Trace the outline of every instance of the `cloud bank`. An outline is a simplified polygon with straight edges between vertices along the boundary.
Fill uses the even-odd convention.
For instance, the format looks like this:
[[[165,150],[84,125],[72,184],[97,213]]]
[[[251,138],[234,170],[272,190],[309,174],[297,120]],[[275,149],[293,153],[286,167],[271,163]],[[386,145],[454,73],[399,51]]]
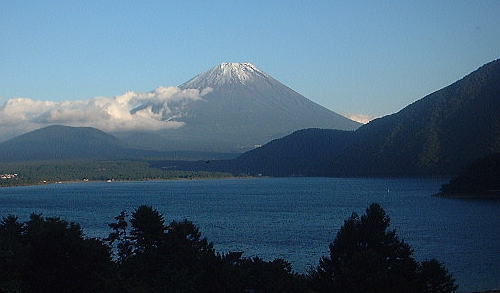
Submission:
[[[202,90],[194,89],[181,89],[177,87],[160,87],[150,92],[140,93],[131,91],[117,97],[98,97],[86,100],[57,102],[49,101],[42,101],[26,98],[15,98],[7,100],[0,108],[0,136],[1,140],[32,130],[50,125],[57,124],[72,126],[85,126],[98,128],[104,131],[113,132],[135,130],[156,130],[182,127],[184,123],[176,119],[183,117],[185,108],[189,103],[201,100],[203,96],[210,92],[210,88]]]
[[[377,116],[364,114],[360,114],[346,113],[347,114],[343,115],[352,120],[360,123],[365,124],[376,118],[378,118]]]

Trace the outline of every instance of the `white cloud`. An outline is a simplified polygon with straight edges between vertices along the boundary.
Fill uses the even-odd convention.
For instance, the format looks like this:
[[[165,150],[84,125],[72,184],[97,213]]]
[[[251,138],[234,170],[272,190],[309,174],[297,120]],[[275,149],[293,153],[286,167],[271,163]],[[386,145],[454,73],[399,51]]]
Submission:
[[[177,87],[159,87],[153,91],[144,93],[139,93],[131,91],[117,97],[98,97],[86,100],[57,102],[49,101],[40,101],[27,98],[15,98],[7,100],[0,108],[0,139],[3,139],[52,124],[59,124],[73,126],[90,126],[106,131],[147,130],[154,130],[183,127],[184,123],[176,120],[184,115],[184,109],[189,103],[200,100],[206,94],[210,92],[210,88],[201,90],[193,89],[181,89]]]
[[[343,115],[350,119],[356,121],[360,123],[365,124],[376,118],[378,118],[378,116],[371,115],[365,114],[364,114],[347,113]]]

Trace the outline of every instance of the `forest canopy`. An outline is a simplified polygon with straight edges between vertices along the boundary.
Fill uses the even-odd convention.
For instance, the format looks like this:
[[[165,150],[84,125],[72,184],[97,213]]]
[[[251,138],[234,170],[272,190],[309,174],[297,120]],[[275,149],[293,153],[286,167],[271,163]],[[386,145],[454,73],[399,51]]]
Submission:
[[[257,257],[249,258],[243,257],[243,252],[220,253],[215,250],[212,243],[203,237],[198,227],[188,220],[166,222],[164,216],[150,206],[140,206],[130,214],[123,210],[109,225],[111,230],[108,237],[102,239],[85,237],[80,224],[68,222],[59,218],[32,214],[27,222],[22,222],[14,215],[5,216],[0,223],[0,292],[7,292],[423,292],[455,292],[457,288],[454,280],[443,265],[436,260],[418,262],[414,259],[411,247],[399,238],[394,230],[389,230],[390,219],[380,205],[372,204],[360,218],[356,213],[347,219],[330,246],[330,255],[322,258],[317,266],[304,275],[294,272],[290,263],[283,259],[268,261]]]

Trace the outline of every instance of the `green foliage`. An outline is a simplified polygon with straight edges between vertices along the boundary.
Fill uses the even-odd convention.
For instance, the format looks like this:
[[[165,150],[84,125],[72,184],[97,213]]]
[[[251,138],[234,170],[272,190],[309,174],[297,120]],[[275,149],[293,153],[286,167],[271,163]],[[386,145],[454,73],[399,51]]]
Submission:
[[[165,226],[163,216],[157,211],[148,206],[142,205],[132,215],[132,219],[130,220],[132,228],[131,235],[131,239],[135,241],[136,250],[145,251],[150,250],[159,246],[164,236],[164,232],[167,228]]]
[[[122,211],[119,215],[115,217],[116,223],[110,223],[109,227],[114,231],[109,234],[110,237],[103,239],[109,243],[110,247],[115,248],[117,260],[120,264],[127,260],[129,256],[131,256],[133,252],[132,241],[131,243],[130,238],[128,235],[128,229],[127,215],[126,211]]]
[[[8,216],[0,221],[0,291],[5,292],[390,292],[447,293],[456,291],[454,280],[441,263],[434,260],[418,263],[413,259],[411,248],[397,237],[395,231],[388,230],[390,219],[379,205],[373,204],[367,210],[365,215],[359,217],[355,214],[347,220],[330,246],[331,256],[322,258],[318,267],[307,276],[295,273],[289,263],[282,259],[266,261],[257,257],[249,258],[242,257],[242,252],[218,254],[210,243],[193,223],[187,220],[165,223],[164,216],[150,206],[141,206],[131,213],[130,221],[126,212],[122,211],[109,226],[112,231],[105,240],[85,238],[79,225],[56,218],[45,218],[34,213],[27,222],[21,224],[16,216]]]
[[[305,277],[293,272],[291,264],[282,259],[276,259],[270,262],[265,261],[257,257],[252,258],[242,259],[238,262],[237,266],[241,275],[240,278],[243,282],[242,288],[250,288],[258,292],[307,292],[307,285]]]
[[[129,236],[123,229],[127,227],[124,211],[114,219],[118,221],[109,225],[114,229],[107,239],[112,246],[118,241],[118,246],[123,245],[128,247],[128,256],[122,257],[119,253],[117,257],[120,264],[118,284],[121,284],[120,290],[131,292],[141,291],[148,292],[241,292],[246,289],[261,290],[268,292],[286,292],[285,288],[291,288],[292,284],[306,284],[297,274],[293,273],[290,265],[281,259],[269,262],[257,258],[253,259],[243,259],[241,253],[216,254],[212,244],[206,238],[202,238],[201,232],[192,222],[185,220],[179,222],[173,221],[167,226],[163,217],[160,213],[149,206],[141,206],[132,213],[130,221],[131,231]]]
[[[500,150],[500,59],[485,65],[462,79],[411,104],[396,113],[376,119],[352,132],[314,129],[304,129],[270,142],[259,148],[245,153],[235,160],[220,164],[218,169],[205,165],[200,165],[198,170],[226,170],[236,173],[259,174],[270,176],[372,176],[445,175],[456,174],[467,164],[479,158]]]
[[[472,163],[459,175],[451,179],[448,184],[444,184],[441,188],[441,195],[448,196],[467,196],[500,197],[500,153],[495,153]]]
[[[418,271],[420,279],[419,281],[423,284],[423,293],[442,293],[455,292],[458,287],[454,282],[456,281],[452,277],[442,263],[434,259],[422,262],[419,267]]]
[[[5,186],[28,185],[34,184],[53,183],[64,181],[77,181],[82,182],[83,178],[92,181],[101,181],[110,179],[117,180],[151,180],[174,179],[213,178],[229,177],[227,173],[181,171],[167,170],[151,167],[150,163],[146,161],[62,161],[58,162],[53,161],[49,162],[6,163],[0,164],[0,174],[9,173],[16,173],[20,175],[15,179],[0,179],[0,187]]]
[[[353,142],[354,132],[329,129],[318,129],[312,128],[297,131],[285,137],[271,141],[262,147],[252,150],[243,154],[234,161],[233,172],[242,172],[250,174],[261,174],[275,176],[305,175],[306,176],[327,176],[331,174],[331,162],[347,147]],[[227,166],[221,166],[221,170],[226,170]]]
[[[7,292],[89,292],[106,291],[108,280],[112,280],[113,264],[110,257],[109,248],[99,239],[85,239],[79,225],[74,223],[69,223],[58,218],[45,218],[40,215],[33,214],[27,223],[18,223],[16,217],[9,216],[0,222],[0,281],[0,288]]]
[[[445,271],[437,278],[433,275],[428,273],[428,263],[424,261],[419,272],[419,266],[413,257],[411,247],[397,237],[396,232],[389,230],[390,219],[380,205],[372,204],[361,218],[355,213],[344,223],[330,247],[330,256],[322,258],[318,267],[309,273],[310,284],[319,292],[351,292],[355,293],[370,292],[455,292],[453,280]],[[437,287],[450,288],[450,291],[432,291]],[[439,271],[445,267],[440,267],[435,270]]]

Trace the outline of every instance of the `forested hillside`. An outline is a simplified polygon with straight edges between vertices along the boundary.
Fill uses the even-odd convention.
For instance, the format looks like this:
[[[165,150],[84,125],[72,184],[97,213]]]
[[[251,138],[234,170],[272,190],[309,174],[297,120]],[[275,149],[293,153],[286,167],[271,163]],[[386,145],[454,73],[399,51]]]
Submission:
[[[189,165],[193,168],[218,170],[275,176],[303,175],[308,176],[392,176],[443,175],[456,174],[470,162],[500,150],[500,59],[487,64],[460,80],[415,102],[396,113],[375,120],[352,132],[311,129],[302,130],[280,139],[271,142],[257,149],[250,151],[231,161],[215,162],[209,166],[201,164],[196,166]]]

